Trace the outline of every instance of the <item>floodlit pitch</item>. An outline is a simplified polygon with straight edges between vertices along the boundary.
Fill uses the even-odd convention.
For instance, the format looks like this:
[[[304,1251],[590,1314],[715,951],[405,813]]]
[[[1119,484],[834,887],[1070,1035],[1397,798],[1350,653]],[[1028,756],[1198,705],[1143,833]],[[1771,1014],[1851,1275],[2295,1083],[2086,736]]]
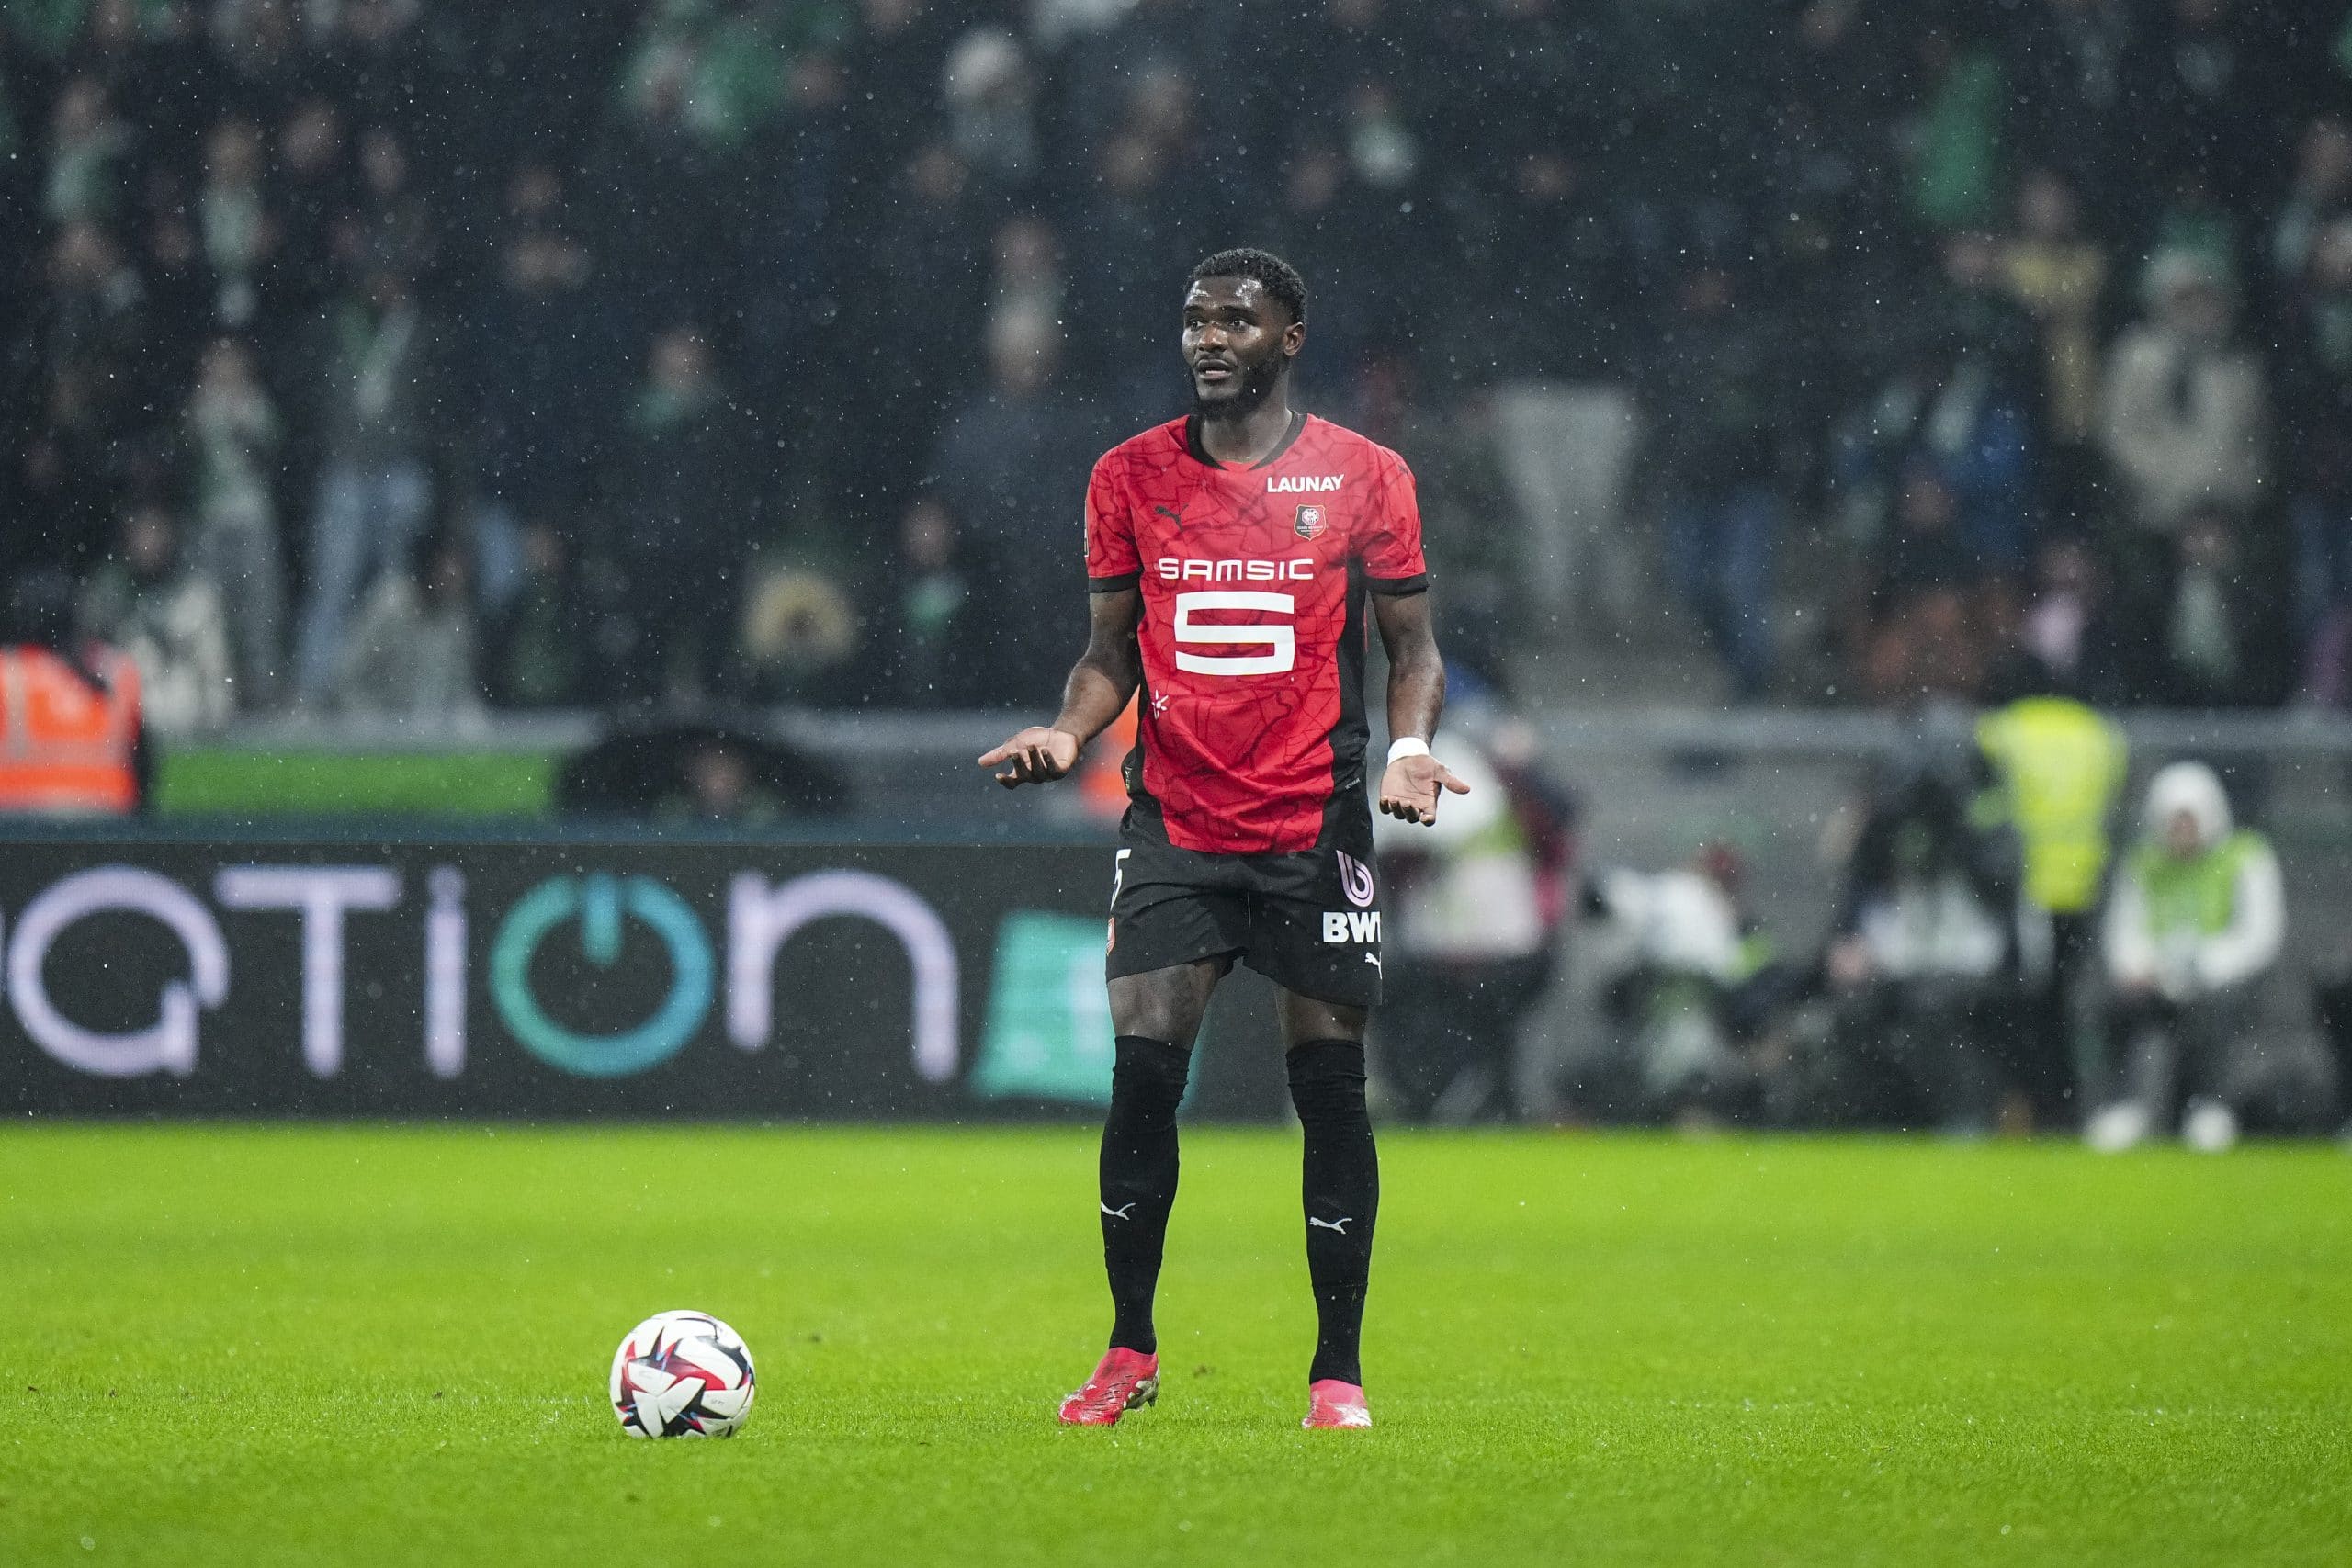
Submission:
[[[1371,1433],[1302,1434],[1295,1134],[1192,1134],[1160,1316],[1166,1389],[1157,1406],[1106,1432],[1057,1429],[1053,1404],[1102,1331],[1089,1131],[19,1126],[0,1138],[0,1321],[7,1325],[0,1444],[0,1562],[1303,1562],[1340,1540],[1354,1562],[2340,1562],[2352,1501],[2352,1161],[2334,1147],[2252,1148],[2220,1162],[2169,1150],[2105,1161],[2069,1146],[1387,1134],[1389,1188],[1364,1359],[1382,1425]],[[759,1415],[729,1444],[633,1442],[616,1427],[605,1383],[614,1335],[651,1311],[688,1303],[726,1317],[759,1352]]]

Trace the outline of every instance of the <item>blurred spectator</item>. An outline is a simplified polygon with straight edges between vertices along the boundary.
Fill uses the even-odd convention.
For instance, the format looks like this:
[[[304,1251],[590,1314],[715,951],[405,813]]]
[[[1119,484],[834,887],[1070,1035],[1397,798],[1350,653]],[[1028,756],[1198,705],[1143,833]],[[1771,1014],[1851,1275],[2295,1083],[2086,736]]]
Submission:
[[[226,296],[204,250],[198,222],[200,213],[193,189],[177,173],[157,168],[147,177],[137,227],[128,241],[155,321],[155,335],[141,357],[148,369],[147,381],[160,398],[176,396],[191,383],[202,348],[216,323],[223,318]]]
[[[1173,355],[1150,353],[1152,344],[1172,344],[1187,257],[1200,254],[1187,221],[1192,208],[1180,179],[1184,149],[1160,140],[1145,128],[1127,126],[1095,152],[1086,206],[1072,230],[1090,235],[1102,255],[1102,265],[1074,275],[1071,317],[1086,328],[1075,347],[1093,359],[1077,367],[1106,389],[1108,404],[1125,426],[1169,417],[1176,381]],[[1310,319],[1318,319],[1316,286],[1310,285]]]
[[[1621,512],[1634,450],[1635,416],[1614,331],[1634,300],[1626,258],[1609,198],[1569,148],[1555,141],[1535,146],[1511,163],[1488,221],[1476,233],[1476,340],[1463,346],[1487,368],[1498,459],[1521,523],[1521,609],[1548,628],[1623,623],[1632,615],[1631,563],[1623,558]],[[1646,412],[1654,424],[1685,418],[1662,389]],[[1350,200],[1338,212],[1346,227],[1364,204]]]
[[[2071,1125],[2082,1115],[2076,1088],[2085,1078],[2092,1035],[2081,1021],[2088,1002],[2083,992],[2096,948],[2096,919],[2111,852],[2109,819],[2124,784],[2128,748],[2120,729],[2091,708],[2070,697],[2041,692],[2021,697],[1979,719],[1975,737],[1992,781],[1976,819],[2004,823],[2016,834],[2021,850],[2025,911],[2029,917],[2023,951],[2028,1015],[2000,1055],[2036,1125]]]
[[[2278,284],[2290,295],[2310,276],[2323,232],[2352,217],[2352,125],[2340,112],[2314,118],[2304,129],[2292,181],[2270,229],[2267,256]]]
[[[2281,955],[2286,917],[2280,867],[2267,841],[2256,831],[2236,829],[2220,779],[2203,763],[2179,761],[2158,773],[2147,790],[2142,839],[2123,863],[2105,916],[2105,956],[2113,998],[2112,1037],[2123,1053],[2120,1097],[2093,1118],[2086,1134],[2093,1146],[2111,1153],[2176,1126],[2192,1147],[2216,1153],[2235,1144],[2242,1117],[2274,1127],[2302,1128],[2324,1114],[2325,1085],[2311,1062],[2265,1024],[2270,979]]]
[[[709,346],[698,326],[679,323],[660,333],[650,344],[643,384],[609,454],[614,492],[595,521],[588,561],[605,695],[629,703],[714,696],[729,689],[735,665],[734,632],[758,496],[754,429],[719,378]]]
[[[2286,690],[2291,664],[2291,623],[2274,608],[2281,596],[2246,556],[2241,522],[2221,508],[2199,506],[2188,513],[2177,541],[2177,556],[2165,604],[2163,649],[2169,676],[2166,702],[2186,707],[2233,707],[2277,702]]]
[[[1926,326],[1914,328],[1891,375],[1870,404],[1847,413],[1836,434],[1836,477],[1843,494],[1848,533],[1859,544],[1884,548],[1890,525],[1903,532],[1902,498],[1923,473],[1931,474],[1951,504],[1951,542],[1972,579],[2013,581],[2022,575],[2030,558],[2033,517],[2034,439],[2030,391],[2034,384],[2030,321],[2002,291],[2001,249],[1990,236],[1973,231],[1951,236],[1943,245],[1944,268]]]
[[[2347,1086],[2352,1086],[2352,964],[2346,961],[2352,955],[2340,952],[2314,987],[2313,1009],[2329,1057],[2341,1112]],[[2339,1141],[2352,1145],[2352,1121],[2347,1121],[2337,1134]]]
[[[9,582],[0,610],[0,816],[125,816],[143,809],[150,782],[138,667],[127,653],[83,639],[74,630],[73,581],[58,568],[40,568],[17,573]]]
[[[780,109],[794,70],[809,53],[839,39],[846,7],[812,0],[749,5],[729,0],[660,0],[647,6],[635,53],[626,70],[624,90],[630,106],[639,113],[659,114],[666,104],[676,104],[681,123],[699,141],[717,147],[739,143]]]
[[[1742,699],[1760,696],[1769,684],[1774,664],[1771,569],[1786,505],[1779,489],[1783,384],[1792,378],[1783,345],[1769,336],[1760,313],[1738,310],[1732,273],[1720,265],[1702,265],[1681,280],[1675,316],[1660,333],[1646,380],[1651,438],[1644,460],[1646,487],[1660,497],[1668,563],[1677,589],[1696,615]]]
[[[2010,583],[2024,573],[2032,544],[2034,451],[2030,419],[2022,404],[2018,384],[1971,359],[1955,365],[1938,399],[1929,423],[1918,434],[1959,508],[1960,532],[1974,565],[1984,576]]]
[[[218,587],[236,611],[230,626],[242,707],[259,710],[275,705],[285,686],[285,580],[279,545],[279,523],[274,486],[284,435],[277,410],[262,384],[251,349],[239,338],[215,339],[206,351],[182,421],[196,491],[189,554],[198,570]]]
[[[839,816],[850,798],[846,783],[830,765],[791,745],[731,725],[697,722],[618,728],[565,763],[554,784],[558,810],[566,817],[615,817],[639,820],[759,826],[792,818]]]
[[[1520,1030],[1551,977],[1553,940],[1565,911],[1571,807],[1530,767],[1503,773],[1464,729],[1450,731],[1445,751],[1448,766],[1472,786],[1465,811],[1442,813],[1433,829],[1375,831],[1381,874],[1389,884],[1385,914],[1385,998],[1378,1038],[1385,1073],[1402,1113],[1411,1120],[1460,1125],[1510,1115]]]
[[[232,665],[228,612],[220,586],[200,569],[183,545],[174,513],[158,502],[132,506],[122,521],[118,558],[94,574],[83,594],[77,615],[85,637],[128,654],[138,667],[144,721],[153,734],[184,738],[219,728],[236,709],[236,678]]]
[[[2003,1083],[1993,1054],[2018,975],[2018,849],[2013,833],[1973,827],[1952,784],[1924,769],[1896,780],[1874,804],[1849,863],[1840,918],[1824,957],[1824,974],[1836,1010],[1832,1046],[1840,1081],[1835,1095],[1843,1113],[1872,1123],[1928,1126],[1961,1134],[1990,1132],[2000,1112]]]
[[[2107,254],[2083,231],[2076,192],[2056,173],[2041,169],[2027,177],[2018,194],[2018,223],[2002,259],[2006,288],[2034,316],[2041,340],[2040,401],[2050,443],[2051,492],[2071,510],[2080,507],[2095,482],[2090,445],[2097,429],[2099,402],[2099,316],[2108,273]]]
[[[983,26],[970,29],[952,46],[945,59],[941,96],[949,142],[967,165],[988,181],[1008,187],[1019,186],[1034,169],[1038,154],[1032,113],[1036,89],[1027,53],[1018,37],[1004,28]]]
[[[469,542],[485,623],[503,626],[526,525],[564,531],[583,614],[618,638],[592,662],[633,669],[587,487],[639,392],[619,364],[681,319],[707,332],[743,423],[790,434],[733,443],[727,486],[776,502],[785,569],[841,587],[840,561],[877,556],[994,378],[985,340],[997,318],[1052,321],[1066,348],[1051,389],[1089,417],[1088,447],[1181,407],[1165,340],[1170,295],[1216,212],[1254,211],[1316,291],[1307,406],[1362,418],[1409,386],[1453,417],[1397,420],[1396,442],[1419,470],[1475,426],[1507,486],[1470,513],[1509,573],[1449,579],[1445,614],[1486,626],[1479,662],[1510,680],[1639,631],[1640,564],[1661,550],[1742,695],[1768,687],[1819,591],[1770,581],[1781,548],[1804,560],[1825,476],[1858,556],[1883,547],[1914,457],[1933,458],[1977,581],[1905,614],[1915,644],[2001,643],[2044,527],[2092,535],[2113,621],[2168,636],[2182,519],[2202,502],[2240,517],[2231,570],[2265,590],[2288,566],[2273,529],[2291,512],[2306,688],[2324,702],[2346,687],[2330,510],[2334,309],[2323,236],[2352,209],[2352,151],[2333,20],[2243,0],[2058,0],[1909,8],[1823,0],[1691,14],[1690,7],[1313,0],[1273,32],[1227,0],[1046,0],[972,9],[899,0],[649,0],[586,8],[525,0],[467,11],[410,0],[18,0],[0,10],[0,263],[20,286],[0,311],[0,404],[19,434],[6,460],[0,562],[95,570],[124,500],[204,479],[168,469],[217,338],[240,340],[277,412],[267,487],[301,503],[275,543],[304,596],[296,685],[316,697],[341,617],[425,525],[437,479]],[[377,271],[399,271],[431,331],[416,408],[435,434],[354,457],[349,304]],[[2160,254],[2147,321],[2108,343],[2124,258]],[[1654,467],[1627,518],[1635,386]],[[1004,657],[1057,667],[1059,633],[1037,624]],[[1723,308],[1690,310],[1692,275],[1736,271]],[[971,562],[1001,528],[956,495]],[[1753,436],[1770,453],[1725,481],[1722,454]],[[2275,386],[2224,327],[2234,309],[2243,342],[2275,344]],[[241,679],[260,695],[239,616]]]
[[[796,68],[787,111],[766,126],[731,160],[733,212],[723,221],[721,243],[730,263],[716,297],[720,309],[741,321],[733,363],[744,396],[766,416],[786,425],[816,421],[833,400],[827,375],[836,363],[830,330],[844,308],[843,291],[856,281],[837,238],[843,214],[872,173],[893,165],[886,148],[901,147],[922,128],[888,113],[887,102],[859,102],[853,75],[862,62],[846,62],[829,52],[806,57]],[[910,13],[906,26],[913,34],[891,58],[910,69],[930,33],[911,13],[911,0],[891,0]],[[813,479],[825,454],[812,444],[804,444],[792,467]]]
[[[1905,468],[1894,515],[1894,531],[1872,555],[1857,623],[1856,676],[1860,691],[1873,702],[1903,707],[1934,696],[1972,700],[1984,689],[1996,643],[1990,628],[1997,609],[1997,593],[1961,532],[1959,500],[1930,457],[1915,457]]]
[[[59,93],[51,117],[48,173],[43,199],[44,215],[53,223],[104,222],[119,215],[128,192],[133,137],[130,126],[122,118],[104,81],[83,75],[68,82]]]
[[[2013,124],[2030,160],[2060,172],[2091,204],[2092,227],[2108,240],[2120,238],[2131,229],[2129,171],[2146,157],[2135,140],[2143,118],[2138,108],[2147,91],[2154,44],[2141,8],[2128,0],[2041,0],[2022,16],[2009,56],[2020,77],[2019,113]]]
[[[2193,166],[2211,174],[2215,188],[2236,195],[2250,192],[2262,171],[2260,151],[2278,136],[2265,90],[2281,75],[2262,47],[2272,6],[2245,5],[2245,0],[2169,0],[2154,27],[2160,48],[2153,54],[2147,102],[2146,151],[2163,166]]]
[[[493,622],[485,657],[485,682],[491,699],[500,706],[517,708],[560,707],[579,705],[588,697],[588,661],[593,640],[583,611],[567,530],[548,521],[528,523],[520,532],[519,577]]]
[[[1918,70],[1926,89],[1921,112],[1912,130],[1912,206],[1921,220],[1937,229],[1982,228],[1992,220],[2001,195],[2002,110],[2009,96],[2007,73],[1996,51],[1980,35],[1969,7],[1932,15],[1917,35]]]
[[[337,706],[349,713],[421,720],[438,727],[479,723],[484,712],[476,674],[477,633],[469,555],[461,539],[441,533],[419,540],[409,561],[378,575],[341,650],[334,692]]]
[[[220,73],[218,96],[227,103],[264,104],[283,103],[290,95],[307,63],[292,0],[215,0],[209,17],[213,59]]]
[[[976,229],[985,209],[973,190],[970,170],[947,146],[932,141],[883,180],[873,198],[856,204],[847,220],[865,235],[872,255],[890,257],[890,265],[857,279],[858,300],[843,322],[840,351],[852,385],[842,389],[830,416],[837,422],[838,486],[843,500],[869,518],[893,517],[918,487],[949,403],[971,382],[980,363],[978,325],[988,315]]]
[[[342,662],[346,616],[377,576],[404,564],[429,521],[434,493],[431,462],[440,433],[439,344],[407,274],[393,265],[369,267],[361,287],[346,295],[327,318],[321,383],[323,465],[311,525],[309,581],[296,673],[298,697],[308,703],[326,697]]]
[[[854,600],[821,551],[786,547],[771,550],[752,570],[742,616],[741,651],[747,667],[742,678],[746,694],[764,702],[801,702],[840,684],[856,653],[863,627]]]
[[[243,330],[252,326],[264,307],[261,293],[264,271],[278,241],[277,226],[269,210],[263,185],[264,152],[261,130],[251,120],[234,116],[220,120],[207,135],[203,182],[196,203],[204,256],[216,283],[215,321],[222,329]]]
[[[2341,707],[2347,699],[2347,652],[2352,652],[2352,215],[2328,222],[2312,240],[2303,284],[2292,293],[2278,364],[2281,406],[2293,411],[2293,425],[2281,431],[2282,474],[2295,544],[2295,612],[2303,647],[2304,687],[2317,701]]]
[[[2149,266],[2146,283],[2147,316],[2122,334],[2110,356],[2102,423],[2103,446],[2125,484],[2132,522],[2147,536],[2175,535],[2193,507],[2214,503],[2244,513],[2261,498],[2266,479],[2267,399],[2262,367],[2254,355],[2233,342],[2233,309],[2227,282],[2209,263],[2176,251],[2159,256]]]
[[[2065,694],[2093,705],[2125,705],[2143,701],[2160,678],[2155,637],[2125,626],[2101,559],[2090,542],[2080,535],[2061,535],[2043,541],[2019,611],[2016,650],[1992,675],[1992,685],[2003,694],[2048,691]]]
[[[1641,1114],[1692,1125],[1721,1119],[1751,1117],[1764,1109],[1767,1071],[1763,1047],[1775,1010],[1793,990],[1790,967],[1778,957],[1772,937],[1743,899],[1744,865],[1736,851],[1725,843],[1702,845],[1688,867],[1657,874],[1615,871],[1594,881],[1588,893],[1589,908],[1614,922],[1627,942],[1624,962],[1603,984],[1606,1010],[1626,1033],[1632,1077],[1630,1107]]]
[[[475,401],[474,453],[479,473],[473,513],[480,592],[486,613],[496,617],[521,585],[521,536],[526,526],[552,526],[578,533],[580,510],[588,502],[591,443],[582,437],[600,425],[599,392],[614,368],[603,345],[605,326],[594,290],[595,262],[563,223],[565,188],[560,175],[546,164],[528,163],[516,169],[506,185],[504,219],[484,276],[468,312],[463,378]]]
[[[346,262],[357,260],[377,267],[396,270],[413,282],[432,276],[438,258],[439,238],[431,210],[418,189],[411,152],[398,131],[381,125],[366,128],[357,138],[358,201],[336,239],[337,256]]]
[[[59,565],[78,572],[92,564],[107,542],[119,485],[125,479],[156,367],[147,350],[156,330],[144,281],[116,239],[92,224],[75,223],[63,228],[49,249],[30,325],[38,357],[30,367],[39,404],[22,452],[19,500],[29,525],[23,539],[10,542],[19,560]]]
[[[1358,388],[1362,404],[1343,414],[1343,422],[1394,449],[1411,452],[1425,543],[1433,576],[1447,585],[1433,606],[1450,670],[1508,691],[1513,672],[1514,631],[1535,608],[1519,531],[1493,525],[1512,509],[1486,400],[1438,392],[1408,355],[1390,351],[1369,360]]]
[[[325,298],[333,280],[340,219],[356,198],[344,109],[330,95],[314,91],[295,104],[277,130],[270,190],[272,211],[280,227],[273,287],[288,310],[311,307]]]
[[[964,528],[982,571],[991,611],[978,623],[984,639],[967,652],[997,671],[1000,704],[1050,701],[1066,670],[1068,636],[1084,637],[1073,621],[1080,602],[1080,564],[1072,553],[1038,547],[1050,526],[1036,513],[1039,496],[1080,495],[1099,445],[1095,425],[1068,396],[1059,374],[1060,335],[1052,320],[1035,310],[1001,307],[989,320],[989,388],[951,416],[933,465],[939,496]],[[1036,631],[1039,626],[1062,627],[1062,639]]]
[[[995,676],[971,651],[984,641],[981,625],[989,611],[953,513],[935,497],[923,497],[909,508],[900,525],[896,568],[885,576],[889,600],[881,607],[880,700],[894,705],[920,708],[976,705],[995,701]]]

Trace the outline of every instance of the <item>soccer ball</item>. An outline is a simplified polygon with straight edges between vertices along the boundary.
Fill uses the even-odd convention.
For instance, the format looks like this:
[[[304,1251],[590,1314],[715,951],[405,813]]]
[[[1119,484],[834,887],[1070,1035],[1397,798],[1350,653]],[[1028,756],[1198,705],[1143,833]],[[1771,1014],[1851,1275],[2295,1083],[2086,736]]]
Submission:
[[[613,1408],[625,1432],[637,1438],[731,1437],[748,1417],[756,1392],[752,1360],[743,1341],[727,1324],[706,1314],[670,1310],[645,1320],[623,1339],[612,1361],[609,1388]]]

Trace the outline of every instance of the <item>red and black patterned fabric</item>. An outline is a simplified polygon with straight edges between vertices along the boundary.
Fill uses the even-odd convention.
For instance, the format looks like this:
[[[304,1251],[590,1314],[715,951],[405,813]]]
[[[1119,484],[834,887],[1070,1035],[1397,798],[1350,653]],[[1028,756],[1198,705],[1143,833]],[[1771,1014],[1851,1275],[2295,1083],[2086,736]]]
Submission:
[[[1275,454],[1253,467],[1221,467],[1204,452],[1189,418],[1150,429],[1108,452],[1094,468],[1087,500],[1088,576],[1095,592],[1138,587],[1143,609],[1138,636],[1144,680],[1140,735],[1126,765],[1136,828],[1183,849],[1219,853],[1300,852],[1326,842],[1336,808],[1363,814],[1365,594],[1419,592],[1428,586],[1413,477],[1397,454],[1324,419],[1304,415]]]

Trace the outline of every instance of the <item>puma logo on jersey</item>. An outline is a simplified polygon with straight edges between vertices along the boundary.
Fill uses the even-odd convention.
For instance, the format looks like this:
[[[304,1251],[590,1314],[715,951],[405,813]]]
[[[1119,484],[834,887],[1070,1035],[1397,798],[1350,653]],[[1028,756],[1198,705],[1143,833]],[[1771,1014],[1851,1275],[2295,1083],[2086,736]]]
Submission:
[[[1267,492],[1271,494],[1294,493],[1317,494],[1336,492],[1342,487],[1344,475],[1303,475],[1270,477],[1267,481]]]

